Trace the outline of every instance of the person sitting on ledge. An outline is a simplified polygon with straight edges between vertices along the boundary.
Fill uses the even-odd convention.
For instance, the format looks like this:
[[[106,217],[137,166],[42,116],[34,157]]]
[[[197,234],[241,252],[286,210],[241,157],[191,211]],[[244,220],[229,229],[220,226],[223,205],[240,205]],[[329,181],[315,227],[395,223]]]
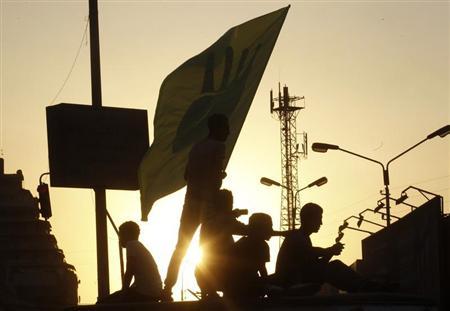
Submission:
[[[276,283],[286,289],[291,289],[296,288],[300,289],[298,294],[313,294],[320,290],[321,285],[326,282],[341,290],[352,292],[381,291],[382,287],[378,284],[370,281],[363,277],[339,260],[331,260],[332,257],[338,255],[342,252],[344,245],[340,243],[337,243],[328,248],[314,247],[309,236],[313,233],[318,232],[322,224],[322,217],[323,211],[321,207],[314,203],[307,203],[302,208],[300,212],[300,219],[301,225],[299,229],[293,230],[287,234],[285,239],[282,244],[277,258],[275,276]]]
[[[272,220],[270,216],[264,213],[255,213],[250,216],[248,227],[248,235],[243,237],[236,242],[231,251],[228,273],[226,278],[224,292],[224,297],[233,300],[244,300],[253,299],[265,296],[267,289],[268,277],[265,263],[270,261],[270,250],[267,241],[274,235],[279,235],[280,232],[273,231],[272,226]]]
[[[162,287],[162,281],[157,266],[153,257],[143,244],[137,240],[141,230],[136,222],[128,221],[119,226],[119,240],[121,247],[126,248],[126,270],[124,276],[122,289],[110,295],[98,300],[98,303],[118,303],[141,302],[157,302],[160,298]],[[134,283],[130,286],[131,282],[134,277]]]
[[[217,291],[222,291],[225,278],[228,274],[227,267],[231,250],[234,244],[233,235],[245,235],[248,230],[245,224],[237,220],[238,217],[249,212],[246,210],[233,209],[233,197],[232,192],[226,189],[221,189],[215,197],[214,204],[214,211],[204,222],[201,227],[200,234],[200,246],[202,250],[202,259],[195,271],[195,276],[202,293],[202,299],[209,298],[218,298]]]

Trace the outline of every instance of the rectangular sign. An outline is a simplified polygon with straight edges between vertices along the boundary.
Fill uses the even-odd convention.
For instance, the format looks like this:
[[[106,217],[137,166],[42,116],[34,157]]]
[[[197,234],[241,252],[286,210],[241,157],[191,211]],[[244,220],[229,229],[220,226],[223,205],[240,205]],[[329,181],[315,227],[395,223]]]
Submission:
[[[106,107],[94,107],[90,105],[68,104],[63,104],[46,107],[48,144],[51,183],[52,187],[98,188],[124,190],[139,190],[137,172],[141,159],[149,147],[147,111],[143,110]]]

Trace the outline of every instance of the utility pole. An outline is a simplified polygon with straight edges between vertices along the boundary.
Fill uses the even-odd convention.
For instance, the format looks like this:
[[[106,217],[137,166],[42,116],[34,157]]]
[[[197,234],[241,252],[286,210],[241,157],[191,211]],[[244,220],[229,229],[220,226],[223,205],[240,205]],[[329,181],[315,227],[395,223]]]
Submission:
[[[103,298],[109,294],[109,268],[108,251],[107,228],[106,189],[104,188],[96,187],[94,190],[95,194],[96,226],[97,260],[98,298]],[[91,80],[92,104],[95,109],[101,109],[102,105],[101,80],[100,61],[99,35],[98,14],[98,5],[97,0],[89,0],[89,17],[90,39]]]

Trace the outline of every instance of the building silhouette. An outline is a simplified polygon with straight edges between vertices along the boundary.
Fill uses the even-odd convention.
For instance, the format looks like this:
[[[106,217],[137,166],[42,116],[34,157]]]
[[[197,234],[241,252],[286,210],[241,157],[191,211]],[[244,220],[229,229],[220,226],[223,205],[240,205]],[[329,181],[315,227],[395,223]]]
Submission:
[[[22,171],[18,170],[15,174],[4,174],[4,160],[0,158],[0,301],[2,305],[10,306],[15,310],[21,305],[31,305],[39,307],[48,306],[61,306],[76,305],[78,301],[78,280],[74,266],[67,263],[63,252],[58,246],[55,236],[51,234],[51,225],[49,221],[40,219],[40,213],[38,199],[34,197],[29,190],[23,189],[22,185],[23,177]]]

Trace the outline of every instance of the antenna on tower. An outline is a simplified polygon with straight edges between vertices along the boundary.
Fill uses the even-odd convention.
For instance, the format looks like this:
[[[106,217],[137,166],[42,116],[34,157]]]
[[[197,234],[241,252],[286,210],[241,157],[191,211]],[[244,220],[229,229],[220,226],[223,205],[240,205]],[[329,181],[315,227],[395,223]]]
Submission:
[[[294,229],[299,222],[299,214],[296,208],[300,206],[300,197],[295,195],[298,189],[298,163],[300,156],[305,159],[307,156],[307,134],[302,132],[301,141],[301,149],[297,142],[296,121],[299,111],[305,108],[305,100],[304,96],[300,97],[296,96],[290,96],[288,87],[285,85],[281,91],[281,83],[278,83],[278,97],[274,98],[272,89],[270,92],[270,111],[280,122],[281,152],[282,184],[286,187],[282,187],[280,226],[280,230],[289,230]]]

